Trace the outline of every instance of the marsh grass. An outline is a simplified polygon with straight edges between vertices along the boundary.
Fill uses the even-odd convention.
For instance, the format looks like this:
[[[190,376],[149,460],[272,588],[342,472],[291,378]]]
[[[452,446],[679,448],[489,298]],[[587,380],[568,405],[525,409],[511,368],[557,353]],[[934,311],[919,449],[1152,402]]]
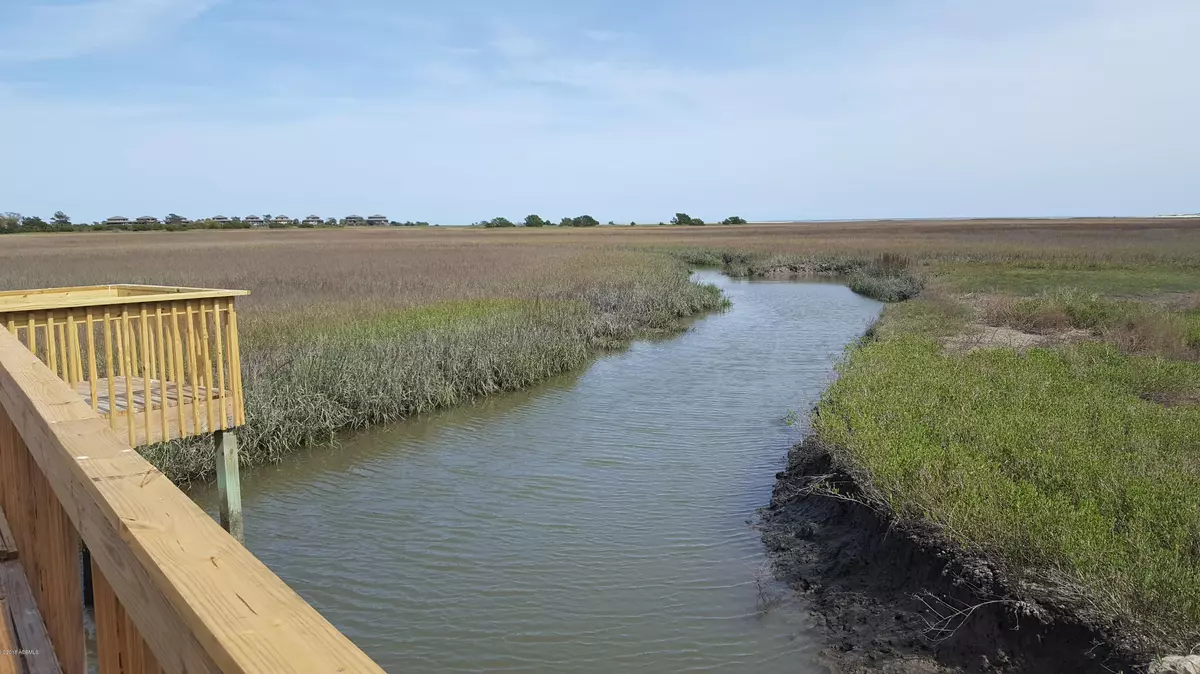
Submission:
[[[1200,365],[1159,358],[1124,355],[1110,346],[1090,342],[1053,350],[984,349],[963,355],[948,355],[928,336],[901,333],[863,345],[841,366],[841,376],[822,397],[814,427],[823,440],[844,449],[901,518],[930,518],[962,545],[991,553],[1028,581],[1054,576],[1072,579],[1107,620],[1130,628],[1148,644],[1180,646],[1200,640],[1200,429],[1200,407],[1167,407],[1145,399],[1146,392],[1194,393],[1200,389]]]
[[[1193,291],[1200,286],[1200,268],[1194,266],[1200,243],[1182,251],[1175,251],[1173,255],[1181,255],[1190,249],[1192,257],[1190,264],[1175,260],[1167,254],[1144,262],[1137,261],[1140,256],[1131,254],[1129,259],[1102,262],[1056,258],[1030,258],[1004,262],[986,261],[967,263],[953,261],[937,262],[933,269],[948,285],[961,292],[1024,295],[1037,295],[1054,288],[1072,288],[1084,293],[1108,295],[1140,296]]]

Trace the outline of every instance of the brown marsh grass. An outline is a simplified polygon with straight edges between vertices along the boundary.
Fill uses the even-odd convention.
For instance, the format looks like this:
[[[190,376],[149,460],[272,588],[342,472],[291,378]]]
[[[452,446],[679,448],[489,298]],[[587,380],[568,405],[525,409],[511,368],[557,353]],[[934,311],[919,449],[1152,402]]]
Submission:
[[[217,231],[19,235],[0,237],[0,290],[120,282],[249,289],[252,293],[242,304],[250,424],[242,433],[248,463],[268,462],[305,443],[325,441],[339,430],[395,420],[418,412],[529,384],[582,363],[597,349],[618,345],[641,334],[671,330],[679,317],[721,306],[720,294],[688,283],[683,261],[721,265],[733,273],[764,275],[784,271],[847,274],[898,259],[944,286],[994,283],[1044,285],[1066,270],[1147,286],[1145,269],[1159,270],[1155,283],[1186,285],[1197,277],[1200,227],[1186,219],[1030,220],[824,222],[694,227],[661,226],[490,230],[463,228]],[[149,455],[175,479],[207,478],[211,473],[210,453],[202,442],[186,447],[153,447]],[[901,299],[919,290],[920,283],[888,273],[884,283],[859,278],[862,290]]]

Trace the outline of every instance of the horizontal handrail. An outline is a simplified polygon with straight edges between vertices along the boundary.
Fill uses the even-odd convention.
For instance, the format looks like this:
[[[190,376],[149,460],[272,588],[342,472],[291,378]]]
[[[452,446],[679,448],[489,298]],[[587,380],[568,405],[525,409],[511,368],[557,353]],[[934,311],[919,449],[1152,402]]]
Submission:
[[[116,284],[104,286],[88,286],[9,291],[0,292],[0,312],[70,308],[86,306],[112,306],[153,301],[173,301],[238,297],[249,295],[249,291],[165,286]]]
[[[119,614],[127,623],[121,639],[128,646],[132,627],[134,642],[146,645],[161,671],[172,673],[382,672],[378,666],[118,436],[83,400],[5,329],[0,326],[0,449],[28,468],[28,475],[44,482],[69,521],[64,523],[88,546],[96,573],[97,631],[102,644],[115,627],[101,622]],[[0,479],[0,489],[21,490],[22,478]],[[101,596],[111,593],[120,605],[100,611]],[[64,629],[47,618],[52,640]],[[26,540],[36,540],[41,531],[26,528]],[[78,581],[64,576],[64,585]],[[100,652],[102,672],[106,654]]]

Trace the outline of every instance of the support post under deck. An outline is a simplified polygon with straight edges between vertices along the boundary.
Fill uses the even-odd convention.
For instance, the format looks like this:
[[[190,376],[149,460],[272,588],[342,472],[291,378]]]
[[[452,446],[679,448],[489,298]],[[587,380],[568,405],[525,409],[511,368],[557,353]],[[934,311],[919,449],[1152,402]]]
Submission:
[[[241,499],[238,444],[236,435],[232,429],[214,432],[214,441],[216,452],[216,467],[219,498],[219,518],[221,526],[240,542],[244,541],[244,520]]]

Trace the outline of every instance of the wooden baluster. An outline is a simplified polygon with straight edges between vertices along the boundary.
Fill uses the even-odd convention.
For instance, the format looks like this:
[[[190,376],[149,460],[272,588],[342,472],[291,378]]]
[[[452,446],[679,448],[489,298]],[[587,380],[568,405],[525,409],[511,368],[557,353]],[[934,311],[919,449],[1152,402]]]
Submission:
[[[82,343],[80,339],[80,331],[83,327],[83,323],[76,319],[75,313],[84,313],[78,309],[72,309],[68,317],[68,331],[70,334],[70,340],[72,345],[71,354],[73,362],[75,382],[78,383],[84,381],[85,377],[83,367],[84,360],[82,350]]]
[[[213,301],[215,351],[215,364],[217,372],[217,385],[219,393],[219,420],[217,429],[222,430],[228,428],[230,423],[228,412],[225,369],[225,352],[223,344],[221,310],[221,301]]]
[[[31,312],[27,317],[27,345],[31,353],[37,354],[37,344],[36,331],[35,314]]]
[[[153,362],[153,348],[149,341],[148,310],[144,303],[140,308],[139,329],[144,407],[143,418],[143,427],[145,435],[145,445],[153,442],[151,423],[153,408],[152,394]]]
[[[216,430],[214,410],[212,402],[213,392],[213,384],[212,363],[210,349],[208,323],[208,309],[206,300],[199,300],[200,341],[203,366],[202,371],[205,389],[204,400],[205,411],[207,419],[207,429],[210,433]]]
[[[105,307],[103,317],[103,331],[106,361],[105,363],[108,400],[108,413],[111,430],[117,431],[117,413],[115,389],[115,382],[117,375],[117,361],[113,358],[112,329],[112,318],[110,309]]]
[[[98,397],[98,369],[96,360],[95,329],[93,309],[89,306],[86,310],[85,321],[87,356],[89,367],[88,375],[91,406],[94,412],[99,412]]]
[[[187,359],[189,370],[190,397],[192,406],[193,436],[201,433],[200,426],[199,405],[197,397],[198,386],[197,381],[198,370],[195,331],[193,324],[193,309],[190,302],[185,304],[186,323]]]
[[[46,318],[47,357],[47,365],[57,376],[62,377],[58,370],[57,355],[55,333],[55,324],[52,312],[46,311]]]
[[[178,304],[173,302],[170,306],[171,319],[170,328],[172,366],[174,378],[178,424],[181,437],[187,436],[183,403],[184,399],[182,388],[184,377],[184,364],[182,339],[180,330]]]
[[[231,374],[234,384],[234,389],[236,413],[235,425],[240,426],[245,424],[244,399],[244,393],[240,361],[240,344],[238,330],[236,308],[232,297],[229,301],[229,343],[231,363]]]
[[[60,321],[56,324],[57,346],[59,357],[59,362],[61,367],[63,380],[69,384],[73,383],[72,380],[72,371],[69,365],[68,356],[69,350],[64,321]]]
[[[125,387],[127,428],[128,442],[131,447],[136,446],[135,409],[134,405],[132,372],[134,360],[134,349],[132,328],[130,324],[129,308],[126,304],[122,307],[121,320],[121,343],[125,345],[122,367]]]
[[[169,419],[167,401],[167,362],[165,352],[165,347],[162,303],[156,303],[155,308],[157,378],[159,395],[161,438],[164,442],[170,439]]]
[[[82,380],[82,376],[76,376],[79,374],[78,365],[79,354],[78,353],[78,330],[72,310],[68,310],[65,327],[66,339],[64,343],[64,351],[67,357],[66,362],[68,373],[68,383],[73,385]]]

